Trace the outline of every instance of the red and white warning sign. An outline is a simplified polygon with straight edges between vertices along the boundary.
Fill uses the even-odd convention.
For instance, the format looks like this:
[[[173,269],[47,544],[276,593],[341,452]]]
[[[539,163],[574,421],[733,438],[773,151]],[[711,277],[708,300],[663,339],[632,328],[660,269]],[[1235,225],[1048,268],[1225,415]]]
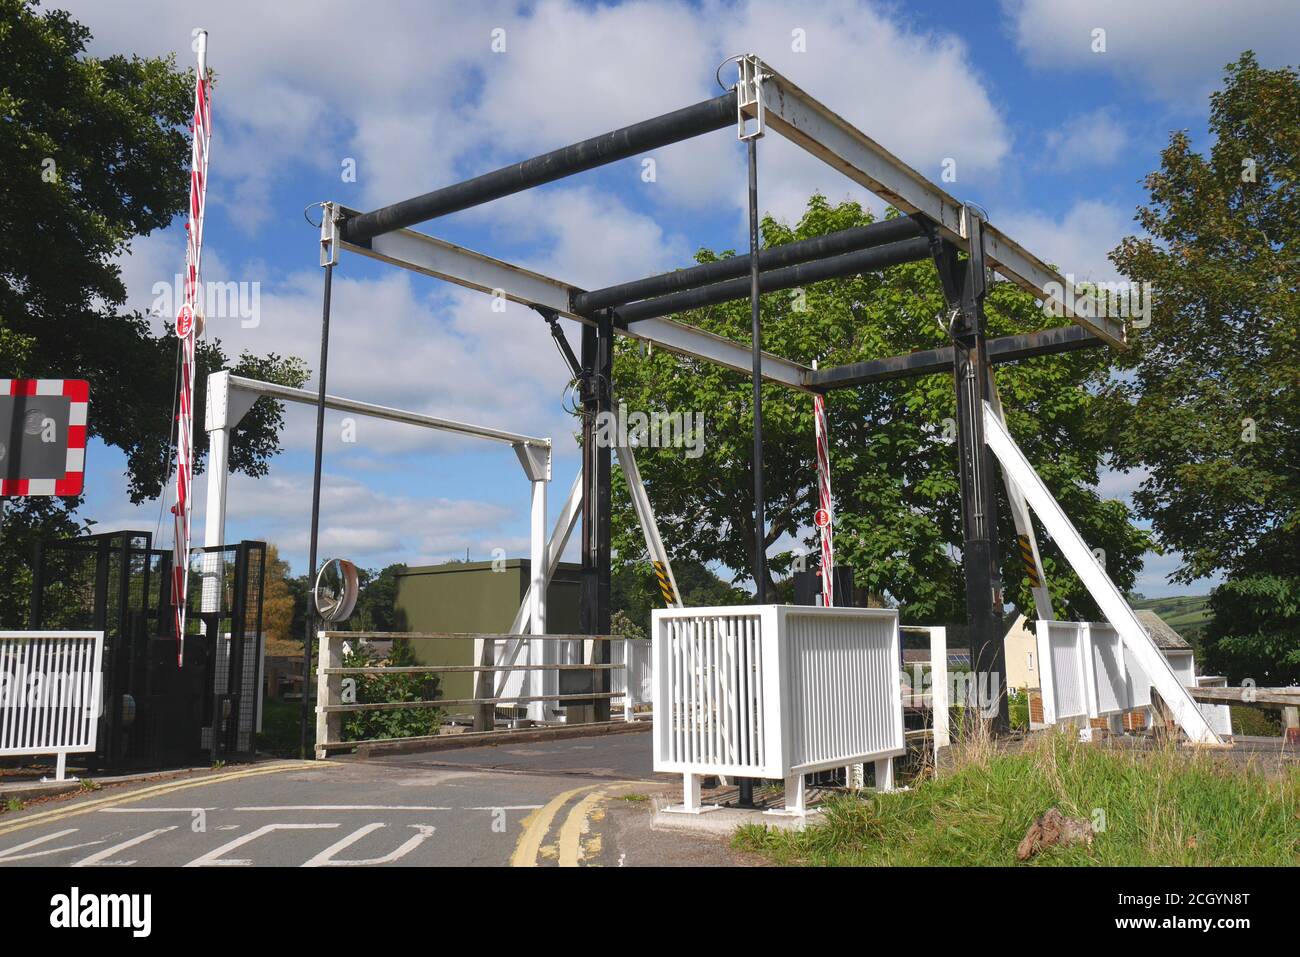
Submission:
[[[818,529],[823,529],[829,526],[831,522],[831,517],[827,509],[823,508],[818,508],[814,515],[814,524]]]
[[[0,379],[0,496],[68,496],[81,494],[84,485],[89,393],[88,381],[79,379]]]

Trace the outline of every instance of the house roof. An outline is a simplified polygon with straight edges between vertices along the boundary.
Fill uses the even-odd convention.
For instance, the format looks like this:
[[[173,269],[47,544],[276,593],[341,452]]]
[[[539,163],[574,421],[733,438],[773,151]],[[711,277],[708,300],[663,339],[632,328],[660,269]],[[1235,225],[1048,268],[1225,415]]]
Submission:
[[[1163,651],[1172,650],[1191,650],[1191,645],[1168,624],[1153,611],[1144,609],[1134,611],[1137,618],[1158,648]]]

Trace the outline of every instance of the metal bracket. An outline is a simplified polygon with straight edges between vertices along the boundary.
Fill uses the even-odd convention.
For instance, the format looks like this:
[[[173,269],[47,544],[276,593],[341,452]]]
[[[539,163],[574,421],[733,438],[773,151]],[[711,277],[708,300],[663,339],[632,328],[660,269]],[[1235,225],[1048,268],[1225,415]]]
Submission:
[[[320,243],[320,264],[322,268],[337,264],[338,260],[339,238],[339,228],[341,220],[340,211],[337,205],[331,202],[322,203],[322,213]]]
[[[973,297],[978,298],[984,295],[987,289],[987,281],[988,273],[985,254],[983,227],[987,220],[983,212],[972,204],[968,203],[962,207],[961,224],[961,234],[969,243],[970,262],[969,267]]]
[[[544,447],[528,444],[520,443],[513,446],[525,474],[530,482],[550,481],[552,473],[551,469],[552,461],[550,439]]]
[[[739,76],[737,87],[737,132],[739,141],[745,141],[762,137],[765,131],[765,110],[761,87],[762,81],[769,75],[762,72],[762,63],[756,55],[742,55],[737,61]],[[748,118],[746,114],[746,108],[753,108],[755,127],[752,132],[746,132]]]

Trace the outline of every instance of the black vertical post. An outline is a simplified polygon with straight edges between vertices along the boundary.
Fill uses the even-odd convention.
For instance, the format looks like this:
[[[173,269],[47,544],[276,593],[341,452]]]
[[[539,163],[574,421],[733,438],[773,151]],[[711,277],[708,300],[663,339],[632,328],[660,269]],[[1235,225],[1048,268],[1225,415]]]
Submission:
[[[583,325],[581,344],[582,399],[583,411],[580,606],[580,633],[593,635],[608,635],[611,627],[611,447],[599,441],[598,416],[612,412],[613,326],[607,313],[598,318],[598,327]],[[608,698],[594,699],[593,721],[609,721],[610,705]],[[593,663],[608,663],[610,650],[607,642],[594,642]],[[595,689],[600,692],[609,692],[609,675],[607,669],[596,673]]]
[[[596,448],[597,440],[596,417],[599,405],[597,397],[594,372],[597,364],[598,333],[596,328],[584,324],[582,328],[580,348],[582,374],[581,378],[583,419],[582,456],[581,546],[580,597],[580,632],[584,634],[598,634],[599,605],[599,589],[596,538],[597,461]]]
[[[320,360],[318,372],[318,394],[309,552],[308,582],[310,586],[314,579],[318,557],[318,539],[326,389],[332,282],[334,263],[325,264]],[[306,615],[302,677],[303,681],[300,717],[300,757],[304,758],[314,750],[308,747],[309,706],[315,615],[314,600],[309,588],[308,604]]]
[[[611,481],[612,447],[606,442],[595,447],[595,547],[596,573],[595,628],[593,634],[608,636],[612,627],[611,590],[611,522],[612,514]],[[599,320],[596,356],[597,413],[613,414],[613,363],[614,333],[611,319],[607,311]],[[594,720],[598,722],[610,721],[610,698],[595,698],[594,703]],[[608,641],[595,641],[593,652],[593,663],[609,663],[611,649]],[[607,669],[596,672],[596,687],[599,692],[608,693],[610,689],[610,674]]]
[[[993,457],[985,442],[982,405],[989,392],[984,320],[985,268],[978,219],[968,207],[972,252],[968,259],[958,262],[955,249],[948,244],[937,259],[948,300],[955,310],[951,332],[954,344],[954,380],[957,414],[957,438],[963,533],[963,564],[971,657],[982,712],[991,715],[994,733],[1005,732],[1009,726],[1005,681],[1005,655],[1002,639],[1002,592],[998,558],[997,521]]]
[[[755,604],[762,605],[767,601],[766,588],[767,571],[766,554],[765,500],[762,429],[762,352],[760,298],[760,230],[757,191],[757,134],[747,139],[750,268],[751,340],[754,432],[753,436],[754,524],[754,550]],[[753,807],[753,781],[749,778],[738,778],[738,804],[742,807]]]
[[[757,168],[756,137],[747,140],[750,259],[751,264],[750,277],[751,333],[754,431],[753,445],[754,511],[755,541],[754,571],[756,586],[756,604],[763,604],[766,600],[766,581],[765,496],[762,449],[762,380],[761,375],[762,353],[760,304],[759,224],[757,192]]]

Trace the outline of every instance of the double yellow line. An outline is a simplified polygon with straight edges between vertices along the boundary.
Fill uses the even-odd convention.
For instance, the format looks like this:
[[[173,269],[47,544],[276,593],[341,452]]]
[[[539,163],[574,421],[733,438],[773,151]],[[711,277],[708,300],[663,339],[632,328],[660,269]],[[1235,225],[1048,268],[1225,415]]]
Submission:
[[[0,836],[41,824],[54,822],[109,807],[120,805],[191,788],[308,767],[314,768],[331,764],[330,762],[315,761],[308,764],[304,762],[284,762],[201,776],[195,779],[179,780],[134,790],[118,795],[77,803],[73,806],[56,808],[49,811],[26,815],[8,823],[0,823]]]
[[[569,811],[560,828],[557,841],[558,863],[560,867],[575,867],[580,865],[583,851],[580,840],[589,831],[591,813],[611,796],[611,791],[632,785],[637,782],[616,782],[612,784],[598,784],[585,786],[560,793],[544,806],[524,819],[524,827],[509,862],[511,867],[536,867],[541,865],[542,845],[561,809],[574,798],[584,795]]]

